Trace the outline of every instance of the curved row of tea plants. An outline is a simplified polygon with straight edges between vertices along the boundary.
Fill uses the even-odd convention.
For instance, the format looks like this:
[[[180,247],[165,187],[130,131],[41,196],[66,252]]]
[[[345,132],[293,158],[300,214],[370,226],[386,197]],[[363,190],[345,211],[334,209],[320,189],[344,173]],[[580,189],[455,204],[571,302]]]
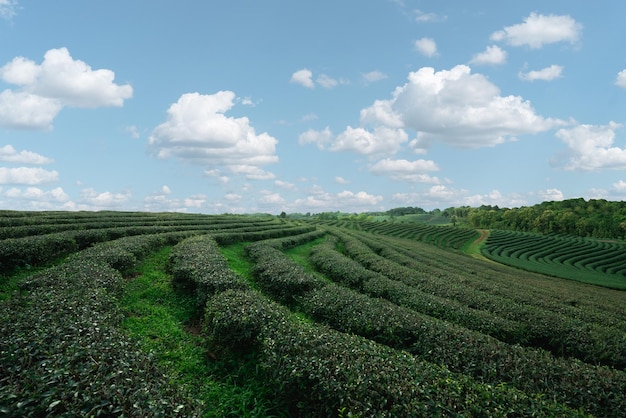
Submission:
[[[144,351],[120,329],[123,317],[118,300],[134,267],[145,255],[194,235],[211,232],[216,240],[223,243],[280,237],[311,232],[314,227],[284,221],[274,217],[217,216],[173,214],[109,213],[29,213],[12,213],[8,218],[0,218],[5,236],[20,236],[10,232],[28,225],[35,229],[41,224],[55,225],[57,232],[49,233],[44,227],[43,234],[2,240],[0,244],[3,263],[0,273],[0,287],[6,300],[0,300],[0,311],[3,319],[0,328],[0,416],[199,416],[203,413],[201,404],[190,398],[185,388],[171,386],[170,379],[152,355]],[[36,272],[17,281],[13,291],[7,292],[6,282],[12,280],[15,268],[27,271],[33,267]],[[41,268],[55,260],[57,265],[49,268]]]
[[[337,414],[367,416],[428,416],[445,414],[502,415],[515,411],[522,411],[521,415],[545,414],[552,415],[579,414],[566,406],[501,385],[494,386],[482,384],[465,375],[451,372],[440,366],[419,360],[407,353],[378,344],[369,339],[336,331],[321,325],[304,321],[290,312],[286,306],[270,301],[264,293],[240,287],[246,282],[232,273],[224,259],[213,264],[222,273],[203,275],[199,272],[192,281],[199,282],[218,281],[212,288],[218,290],[207,299],[204,330],[213,342],[231,350],[250,350],[257,355],[268,382],[274,388],[279,400],[286,403],[294,416],[331,416]],[[256,274],[261,289],[289,304],[297,297],[322,286],[323,282],[313,276],[304,274],[277,249],[268,244],[260,243],[249,246],[249,253],[256,262]],[[208,238],[189,240],[180,244],[183,249],[174,249],[175,254],[194,253],[198,255],[198,272],[207,259],[220,258],[219,248]],[[178,254],[172,260],[174,272],[180,259]],[[225,281],[234,284],[230,290],[222,288]],[[290,289],[295,295],[285,292],[285,288]],[[196,246],[195,250],[190,251],[189,245]]]
[[[190,416],[198,414],[198,405],[181,389],[170,385],[153,358],[119,330],[122,314],[117,303],[124,281],[122,274],[132,268],[139,258],[161,246],[184,238],[186,234],[175,233],[129,237],[99,244],[74,254],[64,263],[33,275],[21,283],[21,293],[0,304],[0,336],[0,416]]]
[[[248,247],[248,252],[255,262],[255,277],[262,290],[276,300],[342,332],[354,333],[394,348],[406,350],[423,360],[437,364],[442,364],[452,371],[469,375],[480,381],[496,385],[505,382],[529,393],[541,393],[563,404],[605,417],[626,407],[626,394],[621,392],[626,385],[626,373],[608,368],[589,365],[576,360],[557,358],[542,350],[529,349],[507,344],[483,334],[436,319],[379,298],[373,298],[352,289],[326,282],[307,272],[281,251],[260,242]],[[324,264],[324,259],[332,258],[336,240],[331,238],[313,248],[315,264]]]
[[[286,235],[315,229],[311,226],[287,224],[273,217],[262,219],[237,216],[216,216],[213,223],[209,217],[203,218],[201,222],[191,222],[181,215],[168,221],[167,225],[162,224],[159,217],[151,218],[132,213],[126,218],[115,218],[116,222],[112,224],[105,221],[90,224],[91,228],[85,228],[80,222],[62,224],[64,228],[72,228],[56,232],[0,240],[0,271],[7,272],[19,268],[45,265],[58,258],[86,248],[95,243],[109,241],[126,236],[186,231],[193,233],[211,232],[217,236],[223,236],[233,240],[242,240],[244,236],[257,232],[255,239],[265,239],[275,235]],[[140,219],[141,225],[119,226],[120,223],[132,224],[135,219]],[[5,227],[9,231],[21,227]],[[173,220],[178,218],[180,222]],[[8,231],[5,235],[11,235]]]
[[[474,240],[479,237],[479,232],[473,229],[448,226],[440,226],[421,223],[370,222],[356,221],[328,221],[316,220],[310,222],[331,227],[361,231],[401,238],[409,239],[431,244],[441,248],[459,249],[469,242]]]
[[[414,294],[417,290],[443,298],[448,301],[457,303],[464,308],[471,307],[492,316],[496,320],[505,320],[518,325],[515,329],[523,332],[511,333],[500,332],[497,328],[491,328],[487,333],[506,342],[543,348],[562,356],[572,356],[594,364],[603,364],[622,369],[626,368],[626,340],[622,329],[596,325],[586,321],[536,307],[517,303],[509,298],[501,297],[464,286],[450,274],[433,276],[401,264],[389,258],[376,254],[373,249],[354,235],[340,234],[346,253],[365,267],[410,287]],[[476,326],[477,331],[486,332]],[[470,326],[475,326],[473,320]]]
[[[588,283],[595,284],[626,290],[626,244],[618,242],[610,242],[593,239],[567,236],[547,235],[519,232],[495,230],[491,232],[482,250],[483,255],[495,261],[523,269],[564,278],[569,278]]]

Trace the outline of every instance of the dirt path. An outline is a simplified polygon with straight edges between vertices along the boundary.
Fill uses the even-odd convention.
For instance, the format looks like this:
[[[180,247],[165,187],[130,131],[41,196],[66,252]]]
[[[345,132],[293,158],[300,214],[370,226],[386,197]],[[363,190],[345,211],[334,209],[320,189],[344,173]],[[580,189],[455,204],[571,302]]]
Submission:
[[[482,246],[489,236],[489,230],[480,229],[480,236],[470,244],[467,247],[464,251],[467,254],[475,258],[487,261],[493,262],[493,261],[483,256],[481,252],[481,248]]]

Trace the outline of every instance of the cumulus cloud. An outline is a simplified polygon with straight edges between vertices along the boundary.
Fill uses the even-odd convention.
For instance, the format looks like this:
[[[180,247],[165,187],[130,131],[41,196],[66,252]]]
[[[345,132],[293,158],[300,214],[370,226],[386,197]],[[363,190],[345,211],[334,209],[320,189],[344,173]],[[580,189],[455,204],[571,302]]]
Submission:
[[[267,133],[257,134],[246,117],[229,117],[224,114],[234,106],[235,93],[229,91],[221,91],[211,95],[192,93],[183,94],[176,103],[172,104],[167,111],[167,120],[154,129],[148,141],[149,149],[159,158],[168,158],[173,157],[184,161],[207,166],[207,174],[220,173],[220,167],[224,167],[234,174],[239,174],[251,179],[263,179],[272,178],[273,174],[264,171],[261,167],[278,161],[275,150],[278,141]]]
[[[608,125],[595,125],[581,124],[572,128],[564,128],[557,131],[555,135],[569,147],[566,156],[567,161],[563,164],[555,160],[552,162],[556,165],[563,165],[566,170],[577,170],[590,171],[604,169],[626,169],[626,148],[622,148],[613,146],[615,138],[615,131],[623,126],[622,125],[611,121]]]
[[[622,180],[618,180],[620,181],[613,183],[612,187],[614,191],[618,192],[619,193],[626,193],[626,182]]]
[[[51,171],[40,168],[22,167],[12,168],[0,167],[0,184],[16,184],[33,185],[56,182],[59,180],[59,175],[57,171]]]
[[[543,190],[539,192],[538,193],[542,200],[543,201],[560,201],[564,200],[564,196],[562,192],[556,188],[552,188],[552,189]]]
[[[305,87],[312,89],[315,87],[312,77],[313,75],[311,71],[305,68],[297,71],[292,74],[290,81],[292,83],[299,84]]]
[[[49,158],[33,152],[24,150],[18,152],[12,145],[6,145],[0,148],[0,161],[6,162],[28,164],[40,165],[52,163],[54,161]]]
[[[288,182],[280,180],[275,180],[274,184],[278,187],[282,189],[289,190],[297,190],[297,186],[295,184]]]
[[[395,193],[391,199],[397,205],[415,205],[427,208],[440,208],[454,206],[470,206],[475,207],[483,205],[497,205],[501,207],[517,207],[529,204],[524,196],[514,193],[509,195],[503,194],[497,190],[493,190],[485,194],[471,194],[467,189],[458,189],[440,184],[436,184],[422,192]]]
[[[98,192],[92,188],[87,188],[80,191],[80,203],[90,208],[95,209],[123,207],[124,204],[129,201],[132,196],[131,191],[115,192],[106,191],[104,192]]]
[[[544,45],[559,42],[567,42],[574,44],[578,42],[582,31],[582,25],[568,15],[545,15],[534,13],[525,18],[523,23],[505,27],[503,30],[495,32],[491,35],[491,40],[496,41],[504,41],[513,46],[528,46],[532,49],[542,48]]]
[[[261,195],[258,199],[259,205],[263,207],[274,206],[279,205],[277,206],[285,205],[286,201],[279,193],[267,191],[261,191]]]
[[[58,114],[63,106],[59,100],[43,97],[23,91],[17,92],[9,90],[5,90],[0,93],[0,127],[14,128],[19,129],[38,129],[42,130],[51,129],[53,120]]]
[[[551,65],[551,66],[544,68],[540,70],[535,70],[524,73],[522,72],[519,73],[519,78],[523,80],[530,81],[541,80],[548,81],[553,80],[562,76],[563,67],[558,65]]]
[[[393,179],[415,183],[439,183],[439,178],[426,174],[427,172],[438,171],[439,168],[434,161],[421,159],[413,161],[409,161],[404,159],[400,159],[396,160],[387,158],[379,161],[370,166],[370,171],[374,174],[387,176]]]
[[[328,75],[323,73],[318,76],[314,82],[313,77],[313,72],[310,70],[305,68],[297,71],[293,73],[290,79],[290,83],[295,83],[310,89],[314,89],[316,84],[316,83],[321,86],[327,89],[333,88],[340,84],[349,84],[349,81],[344,79],[336,79]]]
[[[414,45],[415,49],[425,56],[430,57],[437,55],[437,49],[436,42],[431,38],[425,37],[414,41]]]
[[[523,134],[532,134],[548,130],[562,122],[537,116],[529,101],[525,101],[519,96],[501,96],[498,88],[483,75],[471,73],[470,66],[459,65],[449,70],[436,71],[430,67],[425,67],[409,74],[408,83],[396,89],[392,98],[384,105],[375,102],[374,106],[378,109],[378,118],[382,124],[387,120],[400,120],[405,128],[410,128],[416,131],[420,149],[432,141],[439,141],[460,147],[473,147],[492,146]],[[368,109],[363,113],[371,113]]]
[[[333,138],[333,134],[328,126],[324,130],[320,131],[310,129],[303,133],[299,135],[298,140],[299,144],[303,145],[307,144],[312,143],[317,145],[319,149],[325,149],[327,144],[331,142]]]
[[[620,87],[625,88],[626,88],[626,70],[623,70],[619,72],[616,78],[615,84]]]
[[[373,158],[391,156],[398,152],[406,142],[415,153],[423,154],[431,142],[438,141],[464,148],[493,146],[509,140],[516,140],[518,135],[539,133],[566,124],[562,121],[542,117],[536,114],[530,103],[519,96],[500,96],[500,90],[482,74],[472,74],[469,66],[459,65],[449,70],[436,71],[431,67],[425,67],[409,74],[407,83],[395,89],[391,99],[375,101],[371,106],[360,111],[360,127],[349,126],[335,138],[329,128],[322,131],[310,130],[300,135],[299,144],[316,143],[319,148],[334,151],[351,151]],[[417,132],[416,138],[408,142],[407,128]]]
[[[362,74],[363,78],[363,80],[367,83],[371,83],[385,79],[389,76],[377,70],[375,70],[364,74]]]
[[[318,84],[325,88],[332,88],[338,85],[339,81],[325,74],[320,74],[317,78],[316,80]]]
[[[400,148],[402,144],[408,142],[408,136],[404,130],[391,128],[384,126],[379,126],[371,131],[360,127],[354,128],[348,126],[342,133],[337,136],[330,148],[331,151],[351,151],[356,153],[373,157],[389,155],[394,155]]]
[[[118,85],[114,83],[115,73],[107,69],[94,70],[83,61],[73,59],[66,48],[50,49],[45,53],[43,62],[39,64],[23,57],[17,57],[0,68],[0,78],[5,82],[19,87],[15,90],[6,89],[0,95],[0,126],[15,128],[50,129],[53,120],[63,107],[68,106],[87,108],[114,106],[122,106],[125,100],[132,97],[133,91],[131,85]]]
[[[321,187],[317,186],[311,190],[306,198],[296,199],[291,206],[294,211],[304,212],[329,211],[361,212],[369,210],[373,210],[383,201],[383,197],[379,195],[373,195],[363,191],[358,192],[354,192],[346,190],[338,193],[329,193],[324,191]]]
[[[340,176],[336,176],[334,179],[335,183],[340,184],[347,185],[345,184],[350,184],[350,181]]]
[[[478,65],[498,65],[506,63],[507,54],[506,52],[497,46],[493,45],[487,47],[485,51],[474,55],[470,62],[470,63]]]
[[[58,187],[48,191],[35,187],[28,187],[25,189],[20,189],[15,187],[6,191],[5,195],[13,199],[28,200],[42,202],[69,202],[69,197],[61,187]]]

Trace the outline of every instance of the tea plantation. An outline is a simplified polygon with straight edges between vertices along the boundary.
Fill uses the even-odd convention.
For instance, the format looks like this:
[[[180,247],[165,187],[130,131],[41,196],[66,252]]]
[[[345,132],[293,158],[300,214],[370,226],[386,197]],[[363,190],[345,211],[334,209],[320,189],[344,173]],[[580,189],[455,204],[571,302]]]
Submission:
[[[482,416],[619,417],[626,411],[626,293],[613,286],[624,268],[618,247],[607,244],[568,252],[556,242],[536,250],[525,236],[494,233],[484,248],[485,254],[508,265],[469,257],[458,250],[480,235],[472,229],[372,222],[298,221],[266,215],[207,215],[125,212],[1,212],[0,224],[0,416],[165,416],[296,416],[381,417]],[[596,285],[555,277],[561,263],[593,273]],[[550,276],[516,268],[510,258],[551,265]]]

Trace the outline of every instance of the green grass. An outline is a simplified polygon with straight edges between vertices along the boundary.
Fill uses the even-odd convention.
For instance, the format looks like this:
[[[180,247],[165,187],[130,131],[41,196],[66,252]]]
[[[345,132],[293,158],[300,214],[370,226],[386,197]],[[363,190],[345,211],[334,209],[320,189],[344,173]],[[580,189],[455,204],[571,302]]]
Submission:
[[[311,249],[322,242],[326,239],[324,236],[313,241],[308,242],[308,243],[291,248],[284,251],[290,258],[299,264],[304,268],[306,272],[310,273],[317,274],[316,270],[311,263],[309,258]]]
[[[243,242],[220,247],[221,252],[227,260],[230,268],[237,273],[248,280],[250,280],[252,276],[252,270],[254,265],[246,256],[245,251],[245,247],[251,243],[248,242]]]
[[[126,316],[122,326],[126,333],[139,340],[142,348],[154,354],[175,384],[185,387],[193,397],[204,403],[205,417],[235,417],[278,416],[283,414],[271,402],[271,398],[256,368],[257,360],[249,355],[245,357],[223,352],[211,352],[210,345],[200,333],[200,322],[194,308],[194,300],[191,296],[175,292],[170,285],[170,276],[166,273],[165,268],[171,247],[167,247],[147,257],[137,270],[137,275],[128,282],[121,303]]]

